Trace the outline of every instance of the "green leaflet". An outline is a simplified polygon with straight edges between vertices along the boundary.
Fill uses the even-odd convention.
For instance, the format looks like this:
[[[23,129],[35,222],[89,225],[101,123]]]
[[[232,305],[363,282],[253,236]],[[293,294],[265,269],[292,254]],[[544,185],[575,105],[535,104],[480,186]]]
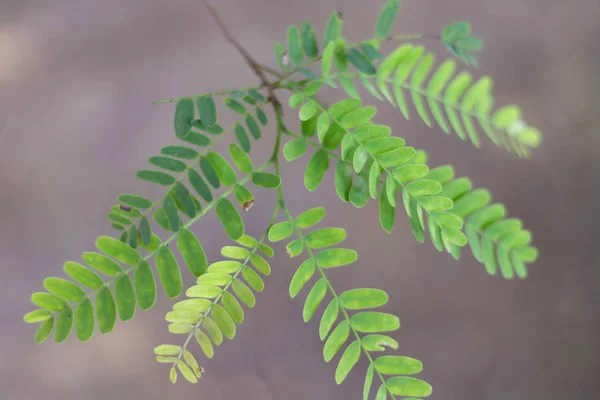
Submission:
[[[301,40],[300,35],[296,26],[295,25],[291,25],[288,30],[287,34],[288,48],[290,58],[294,64],[299,65],[302,63],[304,57],[303,53]]]
[[[373,365],[370,362],[366,375],[363,390],[363,400],[368,400],[371,389],[374,373]]]
[[[187,167],[185,163],[181,161],[169,157],[161,156],[154,156],[150,157],[148,161],[153,165],[166,170],[174,172],[181,172],[185,171]],[[165,182],[169,182],[169,178],[160,178],[162,179],[166,179]]]
[[[334,298],[330,302],[323,313],[320,323],[319,328],[319,336],[321,340],[325,339],[329,333],[335,322],[338,317],[339,311],[339,305],[338,300]]]
[[[255,271],[248,267],[244,267],[242,273],[243,276],[247,283],[256,291],[260,292],[264,290],[264,283],[262,279]]]
[[[196,99],[196,106],[198,110],[200,119],[204,125],[208,126],[212,126],[216,123],[217,117],[216,105],[212,96],[201,96]]]
[[[321,221],[325,216],[326,212],[323,207],[317,207],[308,210],[300,214],[295,218],[295,222],[296,226],[302,229],[307,229],[315,225]]]
[[[224,100],[223,98],[223,103],[232,110],[237,113],[243,115],[247,114],[247,112],[243,105],[237,101],[232,98],[225,98]]]
[[[378,334],[370,334],[362,337],[362,343],[365,350],[372,352],[378,352],[385,351],[388,347],[394,350],[398,350],[398,342],[392,338],[386,335]]]
[[[325,296],[327,288],[327,280],[324,278],[320,278],[315,284],[309,293],[305,302],[303,310],[303,318],[304,322],[308,322],[312,317],[318,308],[320,304]]]
[[[199,173],[192,169],[188,170],[188,178],[191,186],[205,201],[210,202],[213,200],[213,195],[208,186],[204,180]]]
[[[105,334],[113,331],[116,321],[116,309],[114,300],[111,292],[109,288],[105,286],[103,286],[96,296],[96,308],[98,323],[101,333]]]
[[[271,267],[267,261],[262,257],[255,253],[250,255],[250,260],[253,266],[260,272],[264,275],[270,275],[271,271]]]
[[[318,45],[312,25],[307,22],[303,22],[301,29],[301,35],[302,47],[305,53],[308,58],[314,58],[318,56],[319,50]]]
[[[179,158],[186,160],[192,160],[198,157],[199,153],[195,150],[191,148],[185,146],[171,145],[172,146],[167,146],[161,149],[161,154],[172,157]]]
[[[283,154],[287,161],[292,161],[304,155],[307,149],[306,141],[303,139],[297,139],[286,143],[283,147]]]
[[[76,302],[85,296],[85,291],[78,286],[71,282],[61,278],[51,277],[44,279],[43,285],[48,292],[55,294],[55,295],[67,300]]]
[[[386,384],[391,393],[401,396],[411,396],[424,397],[429,396],[432,392],[431,386],[426,382],[412,377],[399,376],[390,378],[386,382]]]
[[[221,254],[225,257],[235,259],[242,260],[250,256],[250,251],[244,248],[235,246],[224,246],[221,250]]]
[[[286,251],[287,255],[291,258],[295,257],[299,255],[303,252],[304,248],[304,243],[302,239],[296,239],[288,244],[286,247]]]
[[[99,289],[104,283],[101,277],[92,271],[82,265],[78,263],[69,261],[65,263],[63,268],[65,273],[82,285],[92,289]]]
[[[236,329],[235,323],[227,311],[222,306],[218,304],[214,304],[213,309],[211,314],[213,319],[219,328],[227,338],[232,339],[235,337]]]
[[[319,249],[332,246],[340,243],[345,240],[346,236],[346,231],[341,228],[322,228],[311,232],[306,235],[305,239],[308,246],[314,249]]]
[[[152,238],[152,234],[150,224],[147,218],[146,217],[142,217],[139,224],[139,232],[141,243],[144,246],[148,246],[151,244]]]
[[[334,183],[335,183],[336,192],[339,198],[344,202],[348,202],[350,199],[350,192],[352,187],[353,169],[351,166],[343,162],[338,162],[336,166]]]
[[[247,212],[253,205],[255,200],[252,192],[244,186],[240,185],[236,185],[234,189],[234,195],[240,206],[242,208]]]
[[[252,181],[255,185],[269,189],[274,189],[280,186],[281,182],[280,177],[276,175],[271,173],[259,172],[255,172],[252,176]]]
[[[197,328],[194,332],[195,337],[198,343],[201,347],[206,356],[210,359],[214,356],[214,349],[208,337],[205,333],[198,329]]]
[[[307,282],[310,280],[314,273],[315,269],[315,265],[312,258],[303,262],[298,269],[292,278],[289,288],[290,297],[293,298],[297,296],[297,295]]]
[[[134,271],[134,283],[137,300],[139,305],[142,310],[146,310],[152,308],[156,299],[156,282],[151,267],[146,261],[142,261]]]
[[[357,254],[355,250],[350,249],[336,248],[324,250],[318,253],[316,257],[318,263],[320,267],[325,268],[329,268],[343,266],[347,265],[354,262],[357,258]]]
[[[218,189],[220,186],[220,180],[216,170],[206,157],[201,157],[199,162],[200,168],[205,176],[207,180],[213,188]]]
[[[241,147],[244,151],[244,152],[249,153],[251,150],[251,145],[250,140],[247,133],[244,128],[240,124],[236,124],[235,129],[235,135]]]
[[[222,198],[217,203],[215,211],[223,226],[227,234],[231,240],[238,240],[244,233],[244,223],[238,211],[228,199]]]
[[[422,364],[420,361],[410,357],[390,355],[377,357],[374,362],[375,368],[379,373],[389,375],[410,375],[418,373],[422,371]]]
[[[230,186],[234,185],[237,181],[237,177],[233,169],[229,163],[219,154],[215,152],[209,152],[206,156],[206,158],[214,168],[219,179],[225,186]]]
[[[194,113],[195,113],[193,100],[189,98],[184,98],[177,103],[174,118],[174,129],[177,137],[180,138],[186,137],[191,129],[191,123],[194,118]]]
[[[119,201],[129,206],[140,209],[145,209],[151,207],[153,203],[146,198],[138,195],[130,194],[125,194],[118,197]]]
[[[361,288],[359,289],[354,289],[346,291],[340,294],[339,298],[344,308],[351,310],[374,308],[382,306],[386,304],[388,300],[388,296],[385,291],[378,289]]]
[[[116,306],[119,317],[123,322],[131,319],[135,316],[136,298],[133,286],[129,277],[127,274],[121,274],[116,280],[114,289],[116,302]]]
[[[253,292],[249,289],[247,285],[242,282],[241,280],[235,279],[232,284],[232,288],[234,292],[238,297],[241,301],[249,307],[254,307],[256,300]]]
[[[36,332],[34,339],[37,344],[39,344],[45,341],[52,331],[53,328],[55,323],[55,319],[56,318],[52,317],[43,322],[40,326]]]
[[[141,255],[133,248],[127,244],[113,238],[106,236],[100,236],[96,241],[96,247],[101,251],[126,264],[132,265],[136,263],[141,259]]]
[[[27,323],[33,323],[46,321],[47,319],[51,318],[53,314],[51,310],[39,309],[30,312],[24,316],[24,321]]]
[[[84,342],[90,340],[93,335],[95,322],[93,306],[90,299],[86,298],[78,305],[75,311],[75,324],[77,337],[80,341]]]
[[[378,17],[376,24],[375,31],[375,35],[380,38],[384,38],[388,36],[390,32],[398,12],[399,8],[399,0],[389,0],[382,9]]]
[[[325,30],[324,41],[325,46],[330,42],[335,42],[337,38],[341,35],[342,21],[338,13],[334,12],[330,17],[327,25]]]
[[[182,292],[183,288],[182,276],[176,260],[172,252],[169,247],[164,246],[160,248],[156,254],[156,265],[160,280],[166,293],[169,298],[175,298]]]
[[[361,351],[360,342],[359,340],[354,340],[346,349],[341,357],[335,372],[335,379],[337,384],[341,384],[343,382],[350,371],[358,361],[360,356]]]
[[[56,343],[60,343],[66,340],[70,334],[72,328],[73,320],[73,310],[68,306],[64,311],[62,311],[57,320],[54,332],[54,339]]]
[[[309,161],[306,168],[304,178],[304,184],[307,189],[312,192],[318,187],[321,182],[323,178],[325,173],[329,167],[329,160],[327,152],[323,150],[318,150]]]
[[[198,277],[206,271],[208,267],[208,261],[204,250],[201,244],[194,234],[189,229],[183,229],[180,233],[177,239],[177,247],[190,271],[194,276]]]
[[[174,231],[178,231],[181,225],[181,221],[177,207],[175,202],[172,197],[166,197],[163,202],[163,208],[165,215],[166,221],[169,228],[168,230]]]
[[[169,186],[175,182],[175,178],[172,176],[163,172],[150,170],[141,170],[136,173],[137,177],[143,180],[160,185],[165,186]]]
[[[232,294],[228,292],[224,292],[222,299],[222,304],[224,308],[228,313],[233,321],[238,324],[242,323],[244,319],[244,313],[242,308],[236,298]]]
[[[271,242],[275,242],[283,240],[287,238],[292,235],[293,229],[293,225],[289,221],[280,222],[275,224],[270,228],[268,233],[268,237]]]
[[[367,333],[391,331],[397,330],[400,326],[399,318],[391,314],[371,311],[355,313],[351,318],[352,324],[357,331]]]
[[[346,55],[349,62],[361,72],[368,75],[375,75],[376,71],[375,67],[371,63],[365,56],[355,49],[351,49]]]
[[[123,269],[121,266],[109,258],[100,253],[90,252],[88,251],[83,253],[83,261],[91,267],[107,275],[114,276],[118,275]]]
[[[195,201],[191,194],[186,187],[180,182],[175,183],[174,198],[178,207],[184,214],[190,218],[195,218],[197,210]]]
[[[325,343],[323,350],[323,356],[325,361],[328,362],[331,360],[340,349],[348,338],[350,330],[350,325],[347,319],[344,319],[338,324],[329,337]]]

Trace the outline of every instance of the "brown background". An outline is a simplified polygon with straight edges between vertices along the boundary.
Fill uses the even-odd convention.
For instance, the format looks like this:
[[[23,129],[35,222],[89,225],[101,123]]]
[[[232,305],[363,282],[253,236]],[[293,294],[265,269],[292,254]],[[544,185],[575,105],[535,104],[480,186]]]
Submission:
[[[232,48],[225,42],[199,1],[117,0],[2,0],[0,4],[0,239],[2,343],[0,347],[0,399],[235,399],[359,399],[366,365],[362,363],[339,388],[332,379],[335,365],[323,363],[316,322],[301,322],[301,300],[289,300],[286,287],[299,261],[276,256],[273,274],[234,340],[219,347],[213,360],[200,359],[207,372],[199,385],[168,384],[168,370],[153,361],[152,348],[159,343],[180,340],[167,333],[163,317],[171,303],[162,295],[152,312],[139,312],[134,322],[119,323],[113,335],[96,335],[90,343],[33,344],[34,327],[22,323],[22,315],[31,309],[29,294],[40,289],[43,277],[60,273],[64,260],[77,260],[82,251],[91,249],[96,235],[110,233],[104,216],[120,192],[139,192],[155,198],[159,191],[135,179],[135,173],[160,147],[173,142],[172,105],[152,106],[153,99],[247,86],[257,81]],[[542,255],[525,282],[490,277],[466,252],[459,263],[435,251],[432,245],[416,243],[403,216],[392,236],[379,229],[375,201],[359,212],[337,200],[331,181],[311,195],[300,184],[306,159],[284,166],[286,192],[293,214],[323,203],[328,209],[327,225],[338,225],[350,230],[347,244],[359,250],[360,263],[330,275],[337,288],[382,287],[391,295],[388,310],[401,316],[400,353],[420,358],[426,367],[422,377],[432,383],[437,399],[591,399],[600,395],[600,267],[597,254],[599,178],[598,100],[600,92],[600,4],[597,0],[559,1],[425,1],[405,0],[394,33],[435,32],[451,21],[468,18],[486,45],[477,73],[494,76],[498,104],[520,103],[527,120],[545,132],[543,145],[528,162],[487,144],[482,151],[415,120],[404,122],[398,111],[381,102],[378,122],[389,124],[412,145],[427,149],[433,164],[454,163],[459,174],[471,176],[476,186],[485,186],[533,231]],[[346,37],[355,41],[370,36],[382,1],[298,0],[225,0],[215,3],[230,27],[255,57],[273,65],[272,45],[285,37],[286,26],[309,19],[321,33],[331,10],[344,10]],[[226,240],[213,215],[202,220],[196,228],[213,262]],[[257,204],[246,217],[247,231],[260,236],[273,204],[272,193],[259,192]],[[254,152],[256,159],[266,159],[273,135],[272,128]],[[449,56],[438,43],[425,43],[444,57]],[[287,113],[289,125],[298,128],[291,111]],[[335,101],[336,93],[328,92],[324,100]]]

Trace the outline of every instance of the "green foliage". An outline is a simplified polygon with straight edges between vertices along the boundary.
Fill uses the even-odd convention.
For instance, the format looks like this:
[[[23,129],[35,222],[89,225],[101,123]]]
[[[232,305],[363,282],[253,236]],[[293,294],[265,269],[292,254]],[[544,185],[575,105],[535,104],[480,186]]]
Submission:
[[[484,76],[476,81],[468,70],[458,71],[455,60],[447,59],[436,65],[435,55],[411,40],[438,38],[456,58],[476,67],[474,52],[481,50],[482,41],[472,36],[469,22],[450,23],[439,35],[395,35],[391,33],[400,8],[397,0],[387,0],[377,18],[374,38],[351,44],[344,39],[341,13],[330,14],[321,42],[308,22],[288,27],[285,44],[275,43],[275,54],[281,73],[256,62],[232,36],[228,37],[261,81],[260,86],[183,97],[158,102],[176,102],[174,113],[174,143],[160,149],[136,175],[141,180],[164,188],[163,193],[156,201],[137,194],[123,194],[106,215],[116,234],[97,237],[95,251],[83,252],[81,262],[69,261],[64,264],[65,277],[48,277],[43,282],[43,289],[30,297],[37,308],[24,316],[25,322],[40,324],[34,338],[40,344],[53,334],[54,342],[67,341],[74,327],[78,341],[90,341],[97,326],[104,335],[114,330],[117,322],[134,319],[137,309],[148,310],[154,306],[159,290],[176,301],[165,317],[169,333],[185,337],[180,343],[155,346],[156,361],[170,365],[169,378],[174,384],[180,376],[194,384],[204,373],[189,345],[193,337],[209,360],[225,339],[235,339],[237,328],[246,318],[246,308],[253,308],[272,268],[268,260],[276,251],[263,241],[283,242],[287,256],[301,259],[289,285],[290,298],[304,297],[302,319],[308,323],[321,308],[318,330],[326,363],[337,357],[334,379],[340,385],[365,357],[363,399],[418,398],[431,395],[431,385],[413,376],[423,370],[422,362],[412,357],[377,353],[400,348],[398,342],[388,334],[400,328],[400,318],[380,309],[394,299],[381,289],[362,287],[337,292],[327,275],[333,267],[342,271],[357,265],[358,252],[343,245],[348,233],[340,227],[317,226],[325,218],[325,208],[315,207],[292,217],[285,200],[280,164],[280,152],[287,161],[305,159],[304,186],[311,193],[321,186],[332,186],[341,201],[362,209],[375,199],[382,229],[389,234],[400,224],[396,211],[401,208],[414,235],[420,243],[428,237],[436,248],[458,259],[466,246],[490,275],[526,278],[528,265],[538,258],[538,250],[531,245],[532,235],[517,218],[508,218],[504,205],[493,202],[488,190],[474,187],[469,178],[457,176],[451,165],[431,166],[424,150],[412,148],[387,126],[376,123],[377,107],[362,104],[365,93],[396,106],[407,120],[414,114],[425,124],[480,146],[482,132],[495,144],[527,157],[541,142],[541,133],[523,121],[519,107],[512,104],[495,109],[491,77]],[[277,202],[270,221],[260,240],[248,235],[240,210],[249,211],[257,199],[251,186],[277,191]],[[213,209],[222,228],[221,233],[234,242],[221,248],[222,260],[212,261],[191,227]],[[289,90],[288,106],[298,111],[300,134],[286,127],[279,90]],[[271,157],[259,166],[254,166],[256,142],[273,135],[276,141]],[[326,106],[318,97],[330,87],[345,95],[338,101]],[[384,56],[381,51],[384,42],[399,40],[405,42]],[[212,147],[223,138],[232,138],[227,151],[220,153]],[[276,122],[271,130],[264,106],[272,107]],[[233,123],[225,127],[220,124],[222,112],[233,117]],[[190,272],[196,284],[187,283]],[[280,212],[286,219],[275,223]],[[267,73],[278,78],[270,82]],[[326,174],[331,168],[332,183]]]
[[[379,308],[388,302],[388,294],[380,289],[364,288],[351,289],[338,294],[326,275],[329,267],[350,265],[358,259],[354,250],[335,247],[345,239],[346,231],[340,228],[321,228],[306,232],[312,226],[302,229],[296,221],[310,215],[320,215],[321,220],[325,213],[323,208],[310,209],[294,219],[286,210],[287,221],[281,222],[270,228],[269,236],[280,237],[278,232],[282,223],[289,224],[297,239],[304,243],[308,257],[298,268],[292,279],[289,290],[292,298],[296,297],[312,280],[316,281],[308,292],[304,305],[303,318],[307,323],[325,302],[326,297],[330,297],[321,318],[319,325],[319,334],[321,341],[325,340],[323,351],[324,360],[329,363],[337,354],[341,354],[335,373],[336,384],[342,383],[363,354],[369,363],[365,379],[364,398],[368,398],[374,377],[380,381],[380,391],[392,395],[424,397],[431,394],[431,386],[420,379],[404,376],[418,374],[422,369],[421,362],[411,357],[386,355],[375,358],[371,353],[386,350],[379,344],[396,342],[382,333],[396,331],[401,326],[398,317],[388,313],[377,311],[365,311]],[[316,253],[312,250],[326,248]],[[385,379],[384,375],[394,375]]]

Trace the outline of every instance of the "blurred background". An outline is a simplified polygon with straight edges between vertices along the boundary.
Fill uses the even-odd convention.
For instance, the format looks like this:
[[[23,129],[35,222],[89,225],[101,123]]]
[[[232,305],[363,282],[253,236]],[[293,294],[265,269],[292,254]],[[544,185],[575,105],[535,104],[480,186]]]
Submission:
[[[366,365],[363,361],[340,387],[334,383],[335,363],[323,363],[317,322],[302,323],[302,299],[290,300],[286,289],[300,259],[289,260],[277,244],[274,270],[235,338],[219,347],[213,360],[206,360],[195,343],[192,349],[207,372],[198,385],[168,383],[168,367],[154,362],[153,346],[176,342],[181,338],[168,334],[164,314],[172,304],[161,291],[156,307],[117,327],[112,335],[96,335],[84,345],[72,337],[66,343],[34,345],[35,327],[26,325],[21,317],[33,308],[28,299],[47,275],[61,275],[62,264],[93,248],[96,235],[113,233],[104,215],[120,193],[134,192],[157,198],[161,191],[135,178],[135,172],[164,145],[173,143],[173,104],[153,105],[153,100],[252,85],[257,79],[225,40],[199,1],[119,0],[0,0],[0,315],[2,323],[0,353],[0,398],[9,400],[46,399],[260,399],[359,399]],[[544,131],[544,142],[528,161],[486,143],[481,151],[438,129],[430,129],[415,118],[406,123],[397,109],[373,99],[379,108],[377,123],[388,124],[411,145],[428,150],[432,165],[455,164],[458,176],[471,176],[476,187],[488,187],[497,201],[507,204],[510,215],[523,219],[541,253],[527,280],[506,281],[489,275],[466,251],[459,262],[414,240],[405,216],[399,215],[395,232],[388,236],[379,227],[376,201],[359,211],[338,201],[329,171],[325,184],[311,195],[301,183],[306,158],[283,166],[288,203],[293,213],[324,204],[329,212],[324,224],[349,229],[348,245],[359,251],[359,263],[329,276],[339,290],[359,286],[384,288],[391,296],[386,310],[400,315],[402,327],[395,336],[400,344],[399,354],[420,358],[426,367],[421,377],[432,383],[436,399],[591,399],[600,396],[600,268],[597,244],[599,238],[600,144],[598,105],[600,94],[600,3],[596,0],[404,1],[393,33],[438,32],[449,22],[467,18],[486,45],[474,75],[489,74],[494,78],[497,104],[521,104],[526,121]],[[223,0],[214,2],[229,28],[256,58],[274,67],[273,44],[284,40],[288,24],[312,21],[320,36],[332,10],[343,11],[346,37],[353,42],[370,37],[383,0]],[[273,192],[258,191],[256,206],[244,216],[249,233],[260,237],[274,205]],[[213,262],[227,239],[212,214],[194,226]],[[269,128],[260,144],[254,142],[254,158],[264,161],[270,152],[274,131]],[[450,56],[438,42],[423,43],[443,57]],[[290,127],[299,130],[293,111],[285,115]],[[333,103],[341,94],[329,91],[322,98]]]

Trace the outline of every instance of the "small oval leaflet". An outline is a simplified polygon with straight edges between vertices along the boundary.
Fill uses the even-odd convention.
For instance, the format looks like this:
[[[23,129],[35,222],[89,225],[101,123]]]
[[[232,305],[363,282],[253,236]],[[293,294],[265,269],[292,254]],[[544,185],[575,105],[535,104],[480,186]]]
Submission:
[[[224,227],[227,234],[231,240],[238,240],[244,233],[244,224],[239,213],[232,203],[227,198],[221,198],[216,205],[216,213],[221,222]]]
[[[356,261],[357,257],[357,252],[351,249],[336,248],[332,249],[328,249],[324,250],[317,254],[317,260],[319,264],[322,268],[327,268],[343,266],[347,265]]]
[[[392,314],[372,311],[366,311],[355,314],[351,317],[352,324],[355,329],[360,332],[370,333],[379,332],[384,332],[397,330],[400,326],[399,318]]]
[[[293,231],[293,225],[288,221],[284,221],[275,224],[270,228],[268,233],[268,237],[271,242],[275,242],[283,240],[291,236]]]
[[[191,125],[195,113],[193,100],[189,98],[184,98],[177,103],[175,111],[174,120],[174,126],[175,132],[177,137],[182,138],[188,135],[191,129]]]
[[[298,227],[302,229],[306,229],[311,227],[315,225],[321,221],[325,216],[326,212],[324,207],[315,207],[317,208],[310,209],[300,214],[295,218],[295,222]]]
[[[126,264],[132,265],[138,262],[141,258],[139,252],[127,244],[108,236],[100,236],[96,242],[96,247],[101,251]]]
[[[315,284],[309,293],[305,302],[303,312],[303,316],[304,322],[308,322],[312,317],[318,308],[322,301],[325,296],[327,288],[327,278],[320,278]]]
[[[391,355],[386,355],[376,358],[374,364],[376,369],[379,373],[389,375],[412,375],[421,372],[423,368],[421,361],[410,357]]]
[[[280,186],[281,182],[280,177],[276,175],[271,173],[259,172],[255,172],[252,176],[252,180],[253,184],[269,189],[274,189]]]
[[[315,265],[312,257],[303,262],[299,267],[294,275],[291,280],[289,289],[290,297],[293,298],[297,295],[307,282],[311,279],[313,275],[315,270]]]
[[[93,335],[95,322],[93,306],[90,299],[86,298],[78,305],[75,311],[75,322],[77,338],[83,342],[88,341]]]
[[[156,253],[156,264],[158,273],[164,289],[169,298],[177,297],[183,291],[183,284],[180,270],[176,260],[170,248],[166,246],[162,246]]]
[[[156,284],[152,270],[150,266],[146,261],[142,261],[138,267],[134,270],[134,283],[137,300],[139,305],[142,310],[150,309],[154,305],[156,298]]]
[[[432,392],[432,386],[426,382],[416,378],[403,376],[397,376],[388,379],[386,382],[387,386],[391,393],[401,396],[409,396],[424,397],[429,396]]]
[[[341,228],[322,228],[311,232],[306,235],[305,239],[309,247],[316,249],[324,248],[338,244],[342,242],[346,239],[346,231]]]
[[[105,286],[103,286],[98,293],[96,297],[96,308],[99,327],[101,332],[105,334],[113,331],[116,321],[116,309],[114,300],[111,292],[109,288]]]
[[[193,275],[197,277],[204,273],[207,269],[208,265],[207,257],[201,244],[195,235],[189,229],[183,229],[180,233],[177,239],[177,247],[190,271]]]
[[[379,307],[385,305],[388,300],[388,296],[386,292],[380,289],[362,288],[345,291],[339,295],[340,300],[346,309],[353,310]]]

